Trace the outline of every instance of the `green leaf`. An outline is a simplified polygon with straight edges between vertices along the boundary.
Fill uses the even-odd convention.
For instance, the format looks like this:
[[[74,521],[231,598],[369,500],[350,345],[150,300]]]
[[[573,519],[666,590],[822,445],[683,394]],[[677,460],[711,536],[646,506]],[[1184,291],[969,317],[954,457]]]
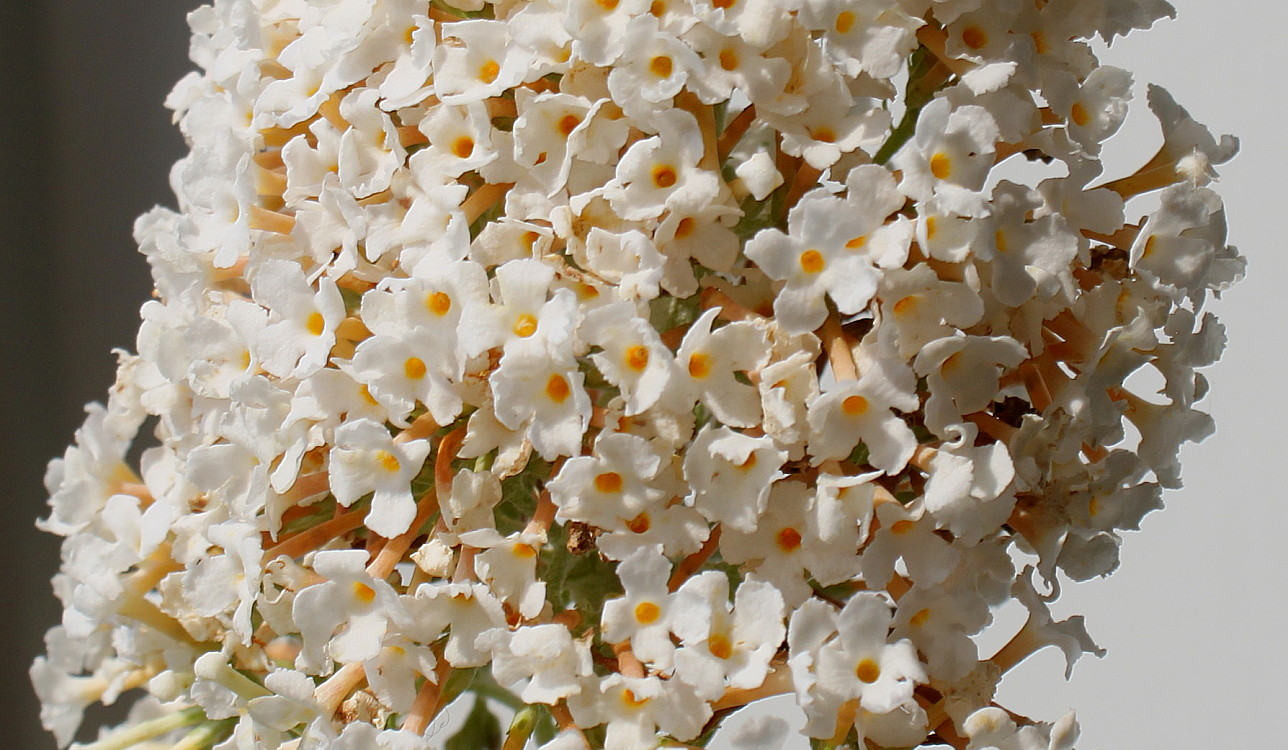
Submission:
[[[493,509],[497,529],[501,533],[507,535],[523,529],[535,511],[537,496],[545,482],[549,479],[550,465],[535,455],[520,473],[502,480],[502,499]]]
[[[700,295],[695,295],[685,298],[678,298],[667,295],[659,296],[650,302],[649,310],[650,322],[656,330],[663,333],[677,327],[690,324],[700,315]]]
[[[346,315],[352,315],[358,312],[361,305],[362,294],[351,289],[340,288],[340,294],[346,311]]]
[[[486,699],[476,694],[472,708],[460,730],[445,742],[445,750],[500,750],[503,737],[500,722],[488,707]]]
[[[781,193],[785,193],[784,188],[781,187],[763,200],[756,200],[752,195],[745,198],[740,205],[743,215],[732,231],[744,241],[750,238],[764,228],[778,226],[780,218],[778,208],[782,201]]]
[[[914,51],[909,60],[909,76],[904,98],[906,107],[903,117],[874,156],[873,161],[878,164],[885,164],[914,133],[917,120],[923,107],[934,98],[934,94],[946,84],[948,79],[940,75],[930,76],[937,66],[937,58],[923,46]]]
[[[605,600],[622,594],[623,590],[616,572],[616,564],[602,559],[597,553],[573,554],[566,548],[567,532],[562,526],[553,526],[549,533],[549,546],[541,555],[538,577],[546,582],[547,599],[556,612],[574,608],[584,616],[578,631],[598,625]]]
[[[557,733],[558,727],[556,722],[548,707],[537,703],[534,707],[538,710],[537,724],[533,735],[536,739],[538,743],[543,744],[550,741]]]

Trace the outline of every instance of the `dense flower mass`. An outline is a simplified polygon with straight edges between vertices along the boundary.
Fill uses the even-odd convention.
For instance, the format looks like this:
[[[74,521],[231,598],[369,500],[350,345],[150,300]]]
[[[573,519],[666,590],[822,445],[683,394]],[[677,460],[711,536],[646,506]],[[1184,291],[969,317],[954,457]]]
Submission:
[[[992,703],[1002,674],[1035,650],[1054,644],[1069,661],[1099,651],[1079,616],[1056,622],[1048,609],[1061,577],[1079,582],[1114,571],[1121,541],[1179,480],[1178,447],[1212,433],[1200,368],[1220,356],[1224,330],[1203,304],[1242,276],[1244,260],[1226,243],[1223,204],[1210,185],[1238,144],[1211,135],[1158,87],[1149,92],[1165,143],[1133,173],[1102,180],[1101,145],[1123,123],[1132,89],[1128,72],[1098,63],[1088,40],[1112,41],[1174,12],[1164,0],[222,0],[191,13],[193,72],[168,99],[192,150],[171,173],[180,210],[154,209],[135,224],[157,288],[106,406],[92,405],[72,447],[47,470],[51,512],[40,527],[65,537],[56,588],[66,612],[31,671],[47,727],[67,746],[88,707],[140,688],[128,723],[102,733],[94,749],[156,741],[183,748],[499,748],[643,750],[704,746],[731,711],[767,695],[794,694],[815,748],[1071,748],[1078,734],[1072,716],[1041,724]],[[997,653],[980,653],[976,638],[1008,600],[1026,607],[1029,619]],[[780,749],[788,731],[779,719],[757,719],[730,737],[736,747]],[[456,699],[473,708],[451,740],[435,720]],[[1149,192],[1161,197],[1147,217],[1126,221],[1127,200]],[[145,423],[156,437],[126,461]]]

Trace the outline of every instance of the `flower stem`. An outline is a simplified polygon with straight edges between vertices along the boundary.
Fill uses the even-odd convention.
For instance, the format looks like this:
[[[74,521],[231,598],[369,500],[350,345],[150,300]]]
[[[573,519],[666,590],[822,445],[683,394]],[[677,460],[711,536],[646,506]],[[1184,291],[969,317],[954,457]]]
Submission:
[[[181,711],[156,718],[127,728],[97,742],[83,746],[80,750],[124,750],[175,730],[207,720],[204,711],[199,707],[193,707]]]

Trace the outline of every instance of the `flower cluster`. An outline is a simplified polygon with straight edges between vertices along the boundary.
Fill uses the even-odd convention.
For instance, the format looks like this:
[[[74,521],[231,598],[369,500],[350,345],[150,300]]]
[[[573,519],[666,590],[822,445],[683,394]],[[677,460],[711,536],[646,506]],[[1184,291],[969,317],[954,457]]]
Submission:
[[[192,150],[171,172],[180,210],[153,209],[135,227],[156,281],[133,354],[121,354],[118,382],[46,475],[52,511],[40,527],[65,537],[56,588],[66,612],[31,671],[48,729],[68,745],[87,705],[145,687],[128,724],[103,733],[95,749],[166,738],[184,748],[441,748],[433,723],[445,705],[470,692],[475,706],[450,746],[622,750],[704,746],[727,714],[763,696],[794,693],[816,747],[1070,748],[1078,733],[1071,716],[1045,725],[992,704],[1001,675],[1032,652],[1054,644],[1069,660],[1100,651],[1077,617],[1055,622],[1048,608],[1062,577],[1080,582],[1115,570],[1121,541],[1179,480],[1177,449],[1212,432],[1200,368],[1220,356],[1224,330],[1203,304],[1243,275],[1212,180],[1238,144],[1211,135],[1158,87],[1149,92],[1165,143],[1136,173],[1101,182],[1100,145],[1121,126],[1132,91],[1128,72],[1097,63],[1089,39],[1113,40],[1173,12],[1164,0],[220,0],[191,14],[193,72],[168,99]],[[997,654],[980,654],[976,638],[1008,600],[1027,608],[1028,621]],[[780,748],[784,725],[753,721],[733,739],[742,748]],[[1156,210],[1128,223],[1126,200],[1160,190]],[[145,423],[156,435],[133,464],[126,457]],[[516,711],[506,733],[486,701]],[[1152,368],[1156,394],[1127,381]]]

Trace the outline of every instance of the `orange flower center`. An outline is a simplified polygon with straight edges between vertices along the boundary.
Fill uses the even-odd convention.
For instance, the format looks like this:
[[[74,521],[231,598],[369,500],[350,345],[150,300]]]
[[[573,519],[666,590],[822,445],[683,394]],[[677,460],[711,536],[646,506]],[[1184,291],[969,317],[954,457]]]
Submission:
[[[962,33],[962,39],[964,44],[973,50],[979,50],[985,47],[988,43],[988,35],[983,29],[976,25],[972,25],[965,28]]]
[[[666,189],[674,186],[677,180],[677,175],[673,167],[666,165],[659,165],[652,170],[652,179],[655,186],[661,189]]]
[[[369,604],[374,601],[376,594],[375,590],[371,587],[359,581],[352,582],[352,592],[355,599],[364,604]]]
[[[728,659],[732,654],[732,645],[728,637],[722,634],[712,634],[708,639],[708,648],[711,654],[716,657],[722,659]]]
[[[625,362],[629,368],[638,372],[644,370],[648,365],[650,356],[649,351],[645,346],[639,345],[634,345],[627,349],[625,356]]]
[[[427,371],[424,361],[416,357],[410,357],[404,361],[404,371],[407,378],[415,380],[424,377]]]
[[[668,56],[660,55],[652,58],[649,63],[649,69],[652,74],[659,78],[667,78],[671,76],[673,72],[673,60]]]
[[[473,139],[467,136],[461,136],[453,142],[451,150],[454,156],[461,159],[465,159],[472,155],[475,145]]]
[[[556,403],[562,403],[567,399],[570,394],[570,388],[566,379],[561,375],[556,373],[551,375],[546,384],[545,391],[548,398]]]
[[[707,354],[700,352],[691,355],[688,364],[688,371],[691,376],[698,379],[703,379],[710,375],[712,367],[712,358]]]
[[[441,317],[449,312],[452,305],[452,301],[449,295],[440,291],[428,295],[426,299],[426,306],[429,311],[436,315]]]
[[[865,658],[858,663],[855,670],[856,676],[860,681],[866,684],[871,684],[875,682],[880,678],[881,672],[880,666],[873,660],[869,658]]]
[[[594,482],[596,489],[603,493],[615,493],[620,492],[623,486],[623,480],[620,474],[615,472],[606,472],[600,474],[595,477]]]
[[[845,398],[842,402],[842,411],[846,414],[852,416],[859,416],[865,413],[869,407],[869,403],[866,398],[858,395],[853,395]]]
[[[800,255],[799,262],[802,269],[805,273],[813,274],[821,272],[825,266],[825,260],[821,253],[817,250],[812,249],[806,251]]]
[[[647,625],[657,621],[661,614],[660,608],[656,604],[646,601],[637,604],[634,610],[635,619],[641,624]]]
[[[513,333],[522,338],[528,338],[535,334],[538,327],[538,322],[535,316],[525,313],[518,316],[515,321],[512,328]]]
[[[792,552],[796,550],[801,546],[802,538],[799,532],[793,528],[789,527],[780,530],[776,536],[776,542],[780,549],[785,552]]]
[[[951,159],[945,154],[941,152],[935,154],[931,157],[929,165],[932,173],[937,179],[946,179],[951,176],[953,170]]]

